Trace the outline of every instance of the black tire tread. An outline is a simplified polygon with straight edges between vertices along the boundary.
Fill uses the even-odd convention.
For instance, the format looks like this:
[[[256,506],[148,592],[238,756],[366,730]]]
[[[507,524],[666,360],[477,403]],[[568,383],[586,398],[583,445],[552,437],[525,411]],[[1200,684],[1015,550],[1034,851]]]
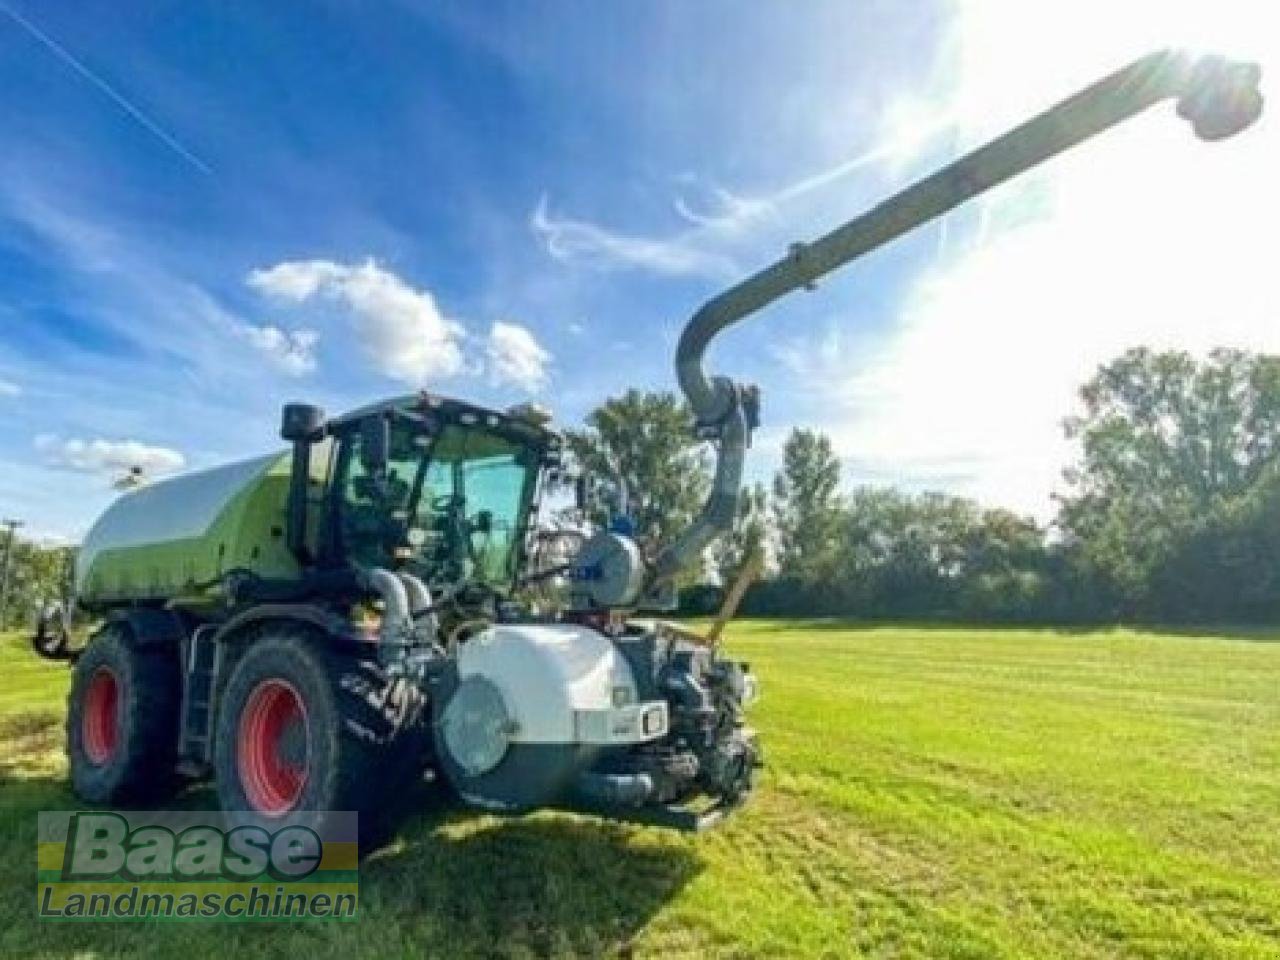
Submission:
[[[116,623],[105,626],[77,658],[68,697],[66,749],[73,789],[79,797],[94,804],[151,804],[171,796],[179,784],[176,768],[181,685],[177,652],[165,647],[140,643],[125,624]],[[84,754],[80,740],[83,697],[88,680],[100,666],[109,666],[122,678],[125,698],[120,747],[111,762],[101,767],[93,765]]]
[[[262,627],[247,643],[220,699],[214,757],[219,799],[224,809],[235,809],[244,802],[234,758],[228,746],[238,723],[238,710],[249,685],[272,674],[271,661],[292,663],[304,674],[323,677],[338,726],[335,777],[311,796],[312,809],[356,811],[360,816],[360,847],[366,851],[384,842],[398,823],[426,765],[427,728],[423,698],[416,686],[406,681],[389,679],[376,662],[338,646],[310,627],[277,622]],[[328,704],[308,704],[308,709],[328,710]]]

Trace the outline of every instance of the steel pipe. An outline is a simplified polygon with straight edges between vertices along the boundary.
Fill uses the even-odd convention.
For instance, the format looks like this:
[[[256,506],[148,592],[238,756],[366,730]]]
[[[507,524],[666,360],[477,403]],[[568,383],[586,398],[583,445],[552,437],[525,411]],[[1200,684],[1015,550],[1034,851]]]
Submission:
[[[797,289],[810,287],[820,277],[936,218],[981,193],[1169,98],[1178,100],[1177,111],[1202,139],[1218,141],[1251,126],[1261,113],[1260,67],[1215,56],[1196,58],[1179,51],[1166,50],[1150,54],[1113,73],[907,188],[811,243],[794,245],[786,256],[708,301],[695,313],[680,336],[675,363],[678,380],[698,423],[699,435],[719,440],[716,474],[709,499],[694,524],[659,555],[653,578],[661,579],[698,560],[704,548],[734,521],[749,423],[741,401],[742,389],[725,377],[708,377],[702,364],[708,344],[719,332]]]

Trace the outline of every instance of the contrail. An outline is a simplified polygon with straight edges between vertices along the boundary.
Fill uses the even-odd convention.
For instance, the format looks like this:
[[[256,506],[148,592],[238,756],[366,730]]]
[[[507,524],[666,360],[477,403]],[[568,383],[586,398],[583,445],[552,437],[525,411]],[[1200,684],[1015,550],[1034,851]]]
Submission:
[[[862,169],[902,157],[943,133],[953,131],[958,125],[958,117],[949,113],[938,117],[933,122],[914,131],[909,138],[898,138],[878,145],[854,157],[785,185],[767,194],[735,197],[737,208],[722,216],[708,216],[693,212],[682,198],[676,197],[675,210],[685,219],[702,228],[741,224],[774,210],[779,205],[799,198],[828,186]]]
[[[777,191],[770,199],[774,201],[790,200],[825,186],[863,168],[899,157],[909,150],[915,149],[941,134],[952,130],[957,126],[958,118],[949,113],[935,118],[931,123],[912,132],[910,137],[895,139],[877,146],[855,157],[788,185]]]
[[[92,71],[60,44],[6,4],[0,1],[0,10],[77,73],[107,96],[129,116],[197,170],[207,176],[214,172],[211,167],[133,104],[107,82]]]

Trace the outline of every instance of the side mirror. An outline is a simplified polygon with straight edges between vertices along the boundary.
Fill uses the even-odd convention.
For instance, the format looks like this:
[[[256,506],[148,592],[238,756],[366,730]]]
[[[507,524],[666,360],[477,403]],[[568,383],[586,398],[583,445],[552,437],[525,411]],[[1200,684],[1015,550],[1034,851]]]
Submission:
[[[307,503],[311,466],[312,444],[324,437],[325,415],[320,407],[302,403],[288,403],[282,408],[281,437],[292,444],[292,452],[286,521],[286,542],[291,552],[304,564],[311,562],[312,556],[307,540]]]
[[[323,409],[317,406],[303,403],[288,403],[283,406],[280,431],[282,439],[292,444],[302,441],[311,442],[319,439],[323,432],[325,421],[325,415]]]
[[[366,473],[373,476],[379,476],[384,473],[389,459],[390,437],[390,425],[386,416],[376,415],[362,420],[360,430],[360,459]]]

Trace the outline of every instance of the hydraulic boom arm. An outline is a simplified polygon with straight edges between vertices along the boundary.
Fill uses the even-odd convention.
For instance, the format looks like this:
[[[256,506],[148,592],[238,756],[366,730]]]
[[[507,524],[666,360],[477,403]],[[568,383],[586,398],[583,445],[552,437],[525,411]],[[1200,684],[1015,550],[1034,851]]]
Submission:
[[[794,245],[785,257],[708,301],[695,313],[682,333],[676,356],[676,375],[696,417],[699,435],[718,443],[716,470],[709,499],[695,522],[659,554],[653,573],[655,582],[669,577],[699,558],[707,545],[732,524],[737,505],[745,449],[756,418],[757,391],[723,377],[707,377],[702,360],[709,342],[721,331],[798,288],[810,286],[818,278],[950,210],[977,195],[1167,99],[1177,99],[1177,111],[1203,140],[1217,140],[1232,136],[1252,124],[1261,113],[1260,67],[1215,56],[1196,58],[1178,51],[1159,51],[1135,61],[900,192],[812,243]]]

